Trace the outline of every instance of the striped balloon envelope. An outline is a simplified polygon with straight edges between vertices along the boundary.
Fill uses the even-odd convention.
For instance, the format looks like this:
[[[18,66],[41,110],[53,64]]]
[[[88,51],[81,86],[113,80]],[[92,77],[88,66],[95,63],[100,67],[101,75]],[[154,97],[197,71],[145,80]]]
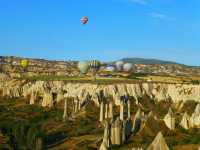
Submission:
[[[91,69],[98,70],[99,69],[101,65],[100,61],[97,60],[93,60],[89,62],[89,66]]]
[[[84,16],[80,19],[80,20],[83,25],[87,24],[88,21],[88,17]]]

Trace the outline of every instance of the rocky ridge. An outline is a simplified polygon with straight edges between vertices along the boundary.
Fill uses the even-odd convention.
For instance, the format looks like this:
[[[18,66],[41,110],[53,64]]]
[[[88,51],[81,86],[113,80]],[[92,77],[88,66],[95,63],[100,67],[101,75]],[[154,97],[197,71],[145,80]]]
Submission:
[[[178,84],[156,83],[137,83],[133,84],[121,83],[104,85],[104,84],[80,83],[73,83],[62,81],[32,81],[11,79],[11,80],[7,79],[0,82],[0,96],[12,98],[17,97],[28,97],[30,101],[30,105],[39,102],[43,107],[47,106],[51,107],[54,101],[58,102],[62,100],[65,93],[69,97],[78,97],[82,102],[88,94],[90,95],[92,100],[98,105],[98,102],[96,93],[102,90],[106,93],[113,98],[115,105],[120,105],[120,96],[129,94],[127,95],[134,97],[136,100],[144,95],[147,95],[153,99],[157,101],[170,100],[175,103],[182,101],[184,102],[188,100],[193,100],[199,102],[200,100],[200,85],[184,84]]]

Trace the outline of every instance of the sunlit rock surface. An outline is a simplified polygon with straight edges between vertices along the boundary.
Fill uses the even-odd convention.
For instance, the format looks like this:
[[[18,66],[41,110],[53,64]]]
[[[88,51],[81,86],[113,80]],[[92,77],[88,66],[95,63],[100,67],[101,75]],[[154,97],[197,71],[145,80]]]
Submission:
[[[36,99],[40,98],[42,106],[51,106],[52,101],[58,101],[62,100],[63,94],[68,93],[68,97],[74,97],[78,96],[82,101],[88,93],[92,96],[92,100],[98,105],[98,102],[96,94],[101,90],[106,91],[107,95],[112,96],[115,104],[120,106],[120,96],[128,94],[136,99],[144,95],[148,95],[148,96],[153,98],[157,101],[160,101],[169,99],[176,103],[182,101],[192,100],[196,101],[200,101],[200,85],[180,84],[145,83],[128,84],[122,83],[105,85],[101,84],[81,83],[71,83],[63,81],[36,81],[16,80],[5,80],[0,83],[0,91],[1,96],[16,97],[25,96],[23,97],[31,96],[31,105],[36,101]],[[46,98],[45,96],[48,92],[51,96],[55,94],[54,98]]]
[[[169,149],[168,145],[167,145],[165,140],[161,132],[159,132],[152,143],[150,145],[147,149],[148,150],[169,150]]]

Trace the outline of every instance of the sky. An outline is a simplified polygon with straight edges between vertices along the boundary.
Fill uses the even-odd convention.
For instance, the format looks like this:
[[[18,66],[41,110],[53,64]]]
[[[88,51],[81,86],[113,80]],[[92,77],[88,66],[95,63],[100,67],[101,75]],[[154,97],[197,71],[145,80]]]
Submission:
[[[110,61],[128,57],[153,58],[174,61],[190,65],[196,65],[200,66],[200,0],[0,0],[0,55],[5,56],[18,56],[36,58],[41,58],[57,60],[81,60],[98,59],[104,61]],[[81,25],[80,18],[86,15],[89,19],[87,25]]]

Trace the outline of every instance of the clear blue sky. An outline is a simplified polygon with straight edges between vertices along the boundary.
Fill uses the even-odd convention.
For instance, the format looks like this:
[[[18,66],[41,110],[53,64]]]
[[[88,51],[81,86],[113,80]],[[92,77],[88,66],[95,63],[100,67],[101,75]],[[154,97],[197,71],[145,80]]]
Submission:
[[[155,58],[175,61],[191,65],[200,65],[200,0],[0,0],[0,55],[12,55],[28,57],[65,60],[70,59],[80,60],[91,59],[98,59],[106,61],[111,60],[115,60],[124,57],[134,57]],[[89,19],[88,25],[84,26],[80,25],[80,17],[86,15]]]

